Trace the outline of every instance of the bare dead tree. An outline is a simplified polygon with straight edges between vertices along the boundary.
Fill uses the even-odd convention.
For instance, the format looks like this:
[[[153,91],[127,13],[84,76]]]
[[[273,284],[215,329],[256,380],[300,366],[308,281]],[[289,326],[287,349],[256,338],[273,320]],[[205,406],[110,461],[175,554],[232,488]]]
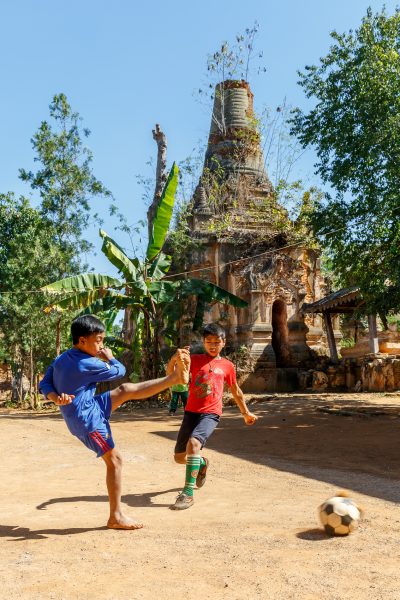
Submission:
[[[167,155],[167,138],[158,123],[152,131],[153,137],[157,144],[157,161],[155,179],[155,185],[153,198],[147,212],[148,230],[149,241],[152,236],[153,223],[155,218],[164,185],[167,179],[166,167]],[[125,310],[123,327],[122,332],[125,343],[132,346],[135,335],[135,330],[136,324],[132,314],[132,309],[128,306]],[[151,367],[158,363],[153,360],[149,360],[149,356],[153,351],[152,343],[144,345],[148,347],[148,351],[144,352],[142,361],[141,374],[144,378],[153,378],[154,374],[150,373]],[[144,331],[145,336],[150,342],[151,338],[149,321],[146,320]],[[126,353],[125,360],[130,362],[133,359],[131,353]],[[127,295],[130,290],[127,288]],[[124,362],[124,357],[121,361]]]
[[[152,131],[153,137],[157,144],[157,164],[156,169],[155,190],[152,202],[147,212],[148,230],[149,239],[151,239],[153,223],[157,210],[159,201],[167,178],[166,170],[167,152],[167,139],[159,124],[156,124],[155,129]]]

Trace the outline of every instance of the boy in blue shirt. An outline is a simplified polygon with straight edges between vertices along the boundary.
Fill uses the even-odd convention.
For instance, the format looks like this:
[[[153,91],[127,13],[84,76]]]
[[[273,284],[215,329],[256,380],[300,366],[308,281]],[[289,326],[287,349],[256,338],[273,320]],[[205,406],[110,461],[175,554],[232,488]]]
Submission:
[[[107,473],[106,480],[110,506],[110,516],[106,526],[115,529],[136,529],[144,527],[123,514],[121,504],[121,476],[122,458],[114,443],[109,422],[111,413],[126,401],[144,399],[159,393],[172,385],[188,382],[190,358],[187,350],[178,350],[168,365],[168,375],[162,378],[133,384],[128,382],[110,391],[95,395],[96,384],[103,381],[110,381],[121,378],[125,373],[125,367],[113,357],[111,350],[104,347],[105,328],[102,322],[93,315],[84,315],[74,320],[70,326],[74,346],[56,358],[48,369],[39,387],[44,396],[59,406],[69,431],[106,462]]]

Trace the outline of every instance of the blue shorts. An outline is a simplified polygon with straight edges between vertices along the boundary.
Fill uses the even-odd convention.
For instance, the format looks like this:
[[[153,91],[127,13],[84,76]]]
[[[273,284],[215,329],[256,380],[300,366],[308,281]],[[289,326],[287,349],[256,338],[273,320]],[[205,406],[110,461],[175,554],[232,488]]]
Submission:
[[[97,421],[96,430],[89,432],[83,432],[79,434],[75,434],[78,439],[87,447],[96,453],[97,457],[101,457],[116,446],[113,439],[109,422],[109,419],[111,415],[112,406],[110,390],[101,394],[94,396],[94,401],[99,405],[101,415],[99,420]]]
[[[219,415],[212,413],[196,413],[188,411],[185,411],[182,423],[179,431],[175,448],[175,453],[181,453],[186,451],[187,443],[192,436],[201,443],[201,448],[203,448],[207,440],[217,426],[220,419]]]

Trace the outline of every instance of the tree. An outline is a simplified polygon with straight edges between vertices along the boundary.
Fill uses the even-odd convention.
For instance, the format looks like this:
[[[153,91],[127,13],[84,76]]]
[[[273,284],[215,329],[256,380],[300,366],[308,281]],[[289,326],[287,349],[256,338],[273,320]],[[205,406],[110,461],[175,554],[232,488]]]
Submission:
[[[33,404],[36,390],[36,377],[53,356],[64,347],[67,341],[67,323],[71,317],[70,312],[60,313],[56,311],[45,314],[43,310],[46,304],[44,294],[37,291],[50,279],[56,279],[79,272],[82,253],[87,252],[91,246],[83,236],[90,217],[90,199],[94,196],[110,194],[93,175],[91,169],[92,156],[89,150],[83,146],[82,138],[89,136],[89,130],[82,128],[79,114],[73,112],[64,94],[54,96],[49,112],[54,123],[43,122],[31,141],[41,168],[35,173],[20,169],[20,178],[39,191],[41,201],[37,209],[32,208],[28,200],[22,198],[16,199],[12,193],[0,194],[0,351],[11,364],[17,384],[14,395],[21,401],[27,389],[26,379],[29,379],[29,394]],[[55,348],[54,337],[58,341]]]
[[[308,66],[300,74],[300,84],[308,98],[314,101],[314,107],[307,112],[297,109],[292,118],[293,133],[297,135],[304,148],[312,146],[316,149],[318,160],[316,168],[323,181],[334,190],[316,205],[312,219],[315,232],[327,248],[334,268],[343,285],[360,285],[368,310],[384,314],[400,308],[400,93],[400,11],[396,10],[392,16],[387,16],[385,11],[375,14],[369,9],[359,28],[344,34],[331,33],[334,43],[318,65]]]
[[[84,146],[82,139],[90,136],[90,130],[82,127],[80,115],[72,110],[65,95],[61,94],[55,95],[49,108],[53,124],[43,121],[31,141],[36,154],[35,160],[41,164],[41,168],[35,173],[20,168],[20,178],[30,184],[32,188],[39,190],[41,201],[41,212],[54,232],[55,240],[63,254],[64,260],[60,267],[59,277],[76,272],[81,268],[80,257],[91,249],[92,245],[85,239],[84,232],[87,228],[91,216],[90,209],[90,199],[95,196],[111,197],[110,193],[93,174],[91,169],[92,155],[89,149]]]
[[[69,315],[43,314],[44,295],[37,291],[50,276],[57,276],[59,263],[62,259],[61,252],[48,230],[40,211],[31,207],[28,200],[22,197],[17,199],[13,194],[0,194],[0,347],[3,355],[11,365],[15,381],[14,397],[21,402],[29,388],[29,395],[32,406],[35,404],[36,376],[55,354],[54,331],[57,322],[64,321]],[[66,339],[62,327],[63,343]]]
[[[100,274],[84,274],[71,277],[46,285],[42,290],[50,294],[60,296],[52,303],[63,309],[83,309],[88,307],[95,313],[118,309],[130,308],[135,323],[133,345],[136,350],[139,346],[142,352],[141,375],[147,378],[159,376],[160,368],[160,347],[163,340],[170,339],[172,343],[177,341],[179,320],[183,317],[185,298],[196,296],[197,300],[197,309],[194,321],[194,328],[201,325],[206,303],[223,302],[239,307],[248,305],[245,301],[208,281],[199,279],[189,279],[167,278],[172,259],[162,252],[172,215],[178,178],[178,169],[174,163],[162,192],[153,223],[152,232],[147,248],[145,260],[141,262],[136,258],[129,258],[118,244],[103,231],[99,231],[103,241],[102,251],[123,276],[123,280]],[[134,375],[138,374],[140,365],[133,365]]]

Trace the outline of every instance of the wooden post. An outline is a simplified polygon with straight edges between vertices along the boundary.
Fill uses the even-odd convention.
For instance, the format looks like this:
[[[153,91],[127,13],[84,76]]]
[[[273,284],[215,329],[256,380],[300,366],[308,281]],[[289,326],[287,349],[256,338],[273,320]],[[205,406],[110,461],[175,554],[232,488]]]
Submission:
[[[323,312],[323,315],[326,329],[329,348],[330,356],[334,363],[338,363],[338,355],[334,335],[331,317],[330,313],[326,312]]]
[[[378,340],[377,329],[376,314],[369,314],[368,317],[369,339],[370,349],[371,353],[375,354],[379,352],[379,344]]]

